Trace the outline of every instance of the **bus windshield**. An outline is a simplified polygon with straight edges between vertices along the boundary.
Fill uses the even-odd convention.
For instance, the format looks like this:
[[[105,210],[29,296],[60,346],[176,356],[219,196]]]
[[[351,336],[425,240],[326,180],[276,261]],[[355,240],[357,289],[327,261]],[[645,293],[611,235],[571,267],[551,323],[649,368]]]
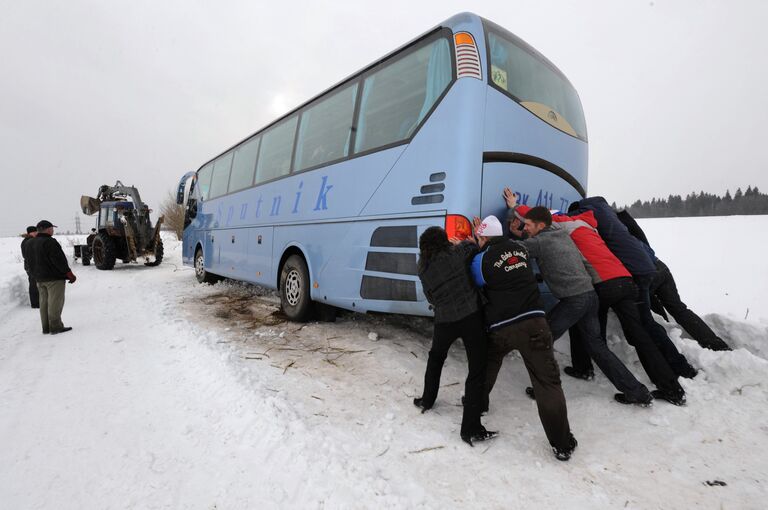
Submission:
[[[509,95],[516,101],[541,119],[562,131],[586,141],[586,126],[580,101],[574,88],[553,65],[511,34],[501,34],[493,30],[488,30],[488,41],[490,60],[490,73],[489,82],[496,88]]]

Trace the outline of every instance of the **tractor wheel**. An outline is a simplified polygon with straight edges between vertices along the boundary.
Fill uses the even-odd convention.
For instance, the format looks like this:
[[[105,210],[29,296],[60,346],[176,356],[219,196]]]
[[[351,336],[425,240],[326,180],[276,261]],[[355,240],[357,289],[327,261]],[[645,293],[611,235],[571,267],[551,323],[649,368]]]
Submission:
[[[203,252],[201,248],[198,248],[195,254],[194,263],[195,272],[197,280],[200,283],[214,284],[222,279],[219,276],[208,272],[205,268]]]
[[[311,309],[310,288],[310,280],[308,270],[306,263],[302,257],[298,255],[291,255],[284,264],[281,271],[279,288],[281,296],[281,305],[283,313],[292,321],[301,322],[308,320]]]
[[[145,262],[145,266],[155,266],[159,265],[162,261],[164,252],[162,240],[158,239],[155,244],[154,249],[154,262]]]
[[[93,239],[92,250],[94,263],[99,270],[110,270],[114,267],[116,259],[116,249],[113,241],[106,233],[100,233]]]

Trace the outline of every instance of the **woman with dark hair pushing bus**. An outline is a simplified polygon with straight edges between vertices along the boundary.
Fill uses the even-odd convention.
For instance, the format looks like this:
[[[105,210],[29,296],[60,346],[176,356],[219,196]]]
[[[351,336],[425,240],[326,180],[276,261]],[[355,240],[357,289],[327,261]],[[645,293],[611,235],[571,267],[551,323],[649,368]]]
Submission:
[[[479,294],[472,282],[469,270],[469,263],[478,250],[477,246],[469,241],[460,242],[448,239],[446,231],[439,227],[430,227],[421,236],[419,241],[420,253],[418,272],[426,298],[434,308],[434,329],[432,346],[429,354],[422,397],[414,399],[414,404],[424,412],[433,406],[437,397],[442,369],[450,347],[457,338],[461,337],[467,353],[469,372],[466,380],[463,415],[460,434],[462,439],[472,446],[474,441],[482,441],[495,437],[498,433],[485,430],[480,419],[484,401],[487,358],[487,342]]]

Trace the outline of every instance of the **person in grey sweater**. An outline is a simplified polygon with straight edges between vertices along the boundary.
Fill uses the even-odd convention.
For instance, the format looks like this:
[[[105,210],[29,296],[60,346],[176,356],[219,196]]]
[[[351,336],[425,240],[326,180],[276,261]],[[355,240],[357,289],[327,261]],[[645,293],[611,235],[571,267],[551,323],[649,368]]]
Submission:
[[[589,265],[571,239],[569,233],[561,227],[552,223],[552,215],[546,207],[537,206],[526,212],[524,231],[529,238],[522,241],[531,256],[537,260],[543,278],[553,294],[559,301],[546,315],[554,339],[560,338],[570,327],[575,326],[586,345],[593,360],[619,391],[614,398],[622,404],[635,404],[645,407],[649,406],[653,399],[647,387],[639,382],[615,354],[609,350],[606,343],[602,341],[598,317],[599,301],[592,284],[592,279],[588,270]]]

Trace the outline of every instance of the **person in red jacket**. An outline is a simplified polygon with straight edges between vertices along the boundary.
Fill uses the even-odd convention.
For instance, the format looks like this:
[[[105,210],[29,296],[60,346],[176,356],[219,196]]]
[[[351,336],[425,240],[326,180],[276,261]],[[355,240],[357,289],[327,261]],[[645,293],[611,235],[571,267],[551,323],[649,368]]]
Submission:
[[[642,365],[649,377],[658,389],[652,392],[654,397],[666,400],[676,405],[685,404],[685,393],[680,385],[674,372],[644,327],[635,302],[637,288],[629,271],[611,251],[597,232],[597,222],[591,210],[575,216],[554,215],[552,219],[568,232],[579,250],[588,263],[594,287],[599,299],[599,317],[602,337],[605,341],[608,308],[613,309],[621,324],[627,342],[635,348]],[[564,368],[565,373],[577,378],[590,379],[593,371],[586,347],[579,339],[577,332],[571,330],[571,352],[573,366]]]

